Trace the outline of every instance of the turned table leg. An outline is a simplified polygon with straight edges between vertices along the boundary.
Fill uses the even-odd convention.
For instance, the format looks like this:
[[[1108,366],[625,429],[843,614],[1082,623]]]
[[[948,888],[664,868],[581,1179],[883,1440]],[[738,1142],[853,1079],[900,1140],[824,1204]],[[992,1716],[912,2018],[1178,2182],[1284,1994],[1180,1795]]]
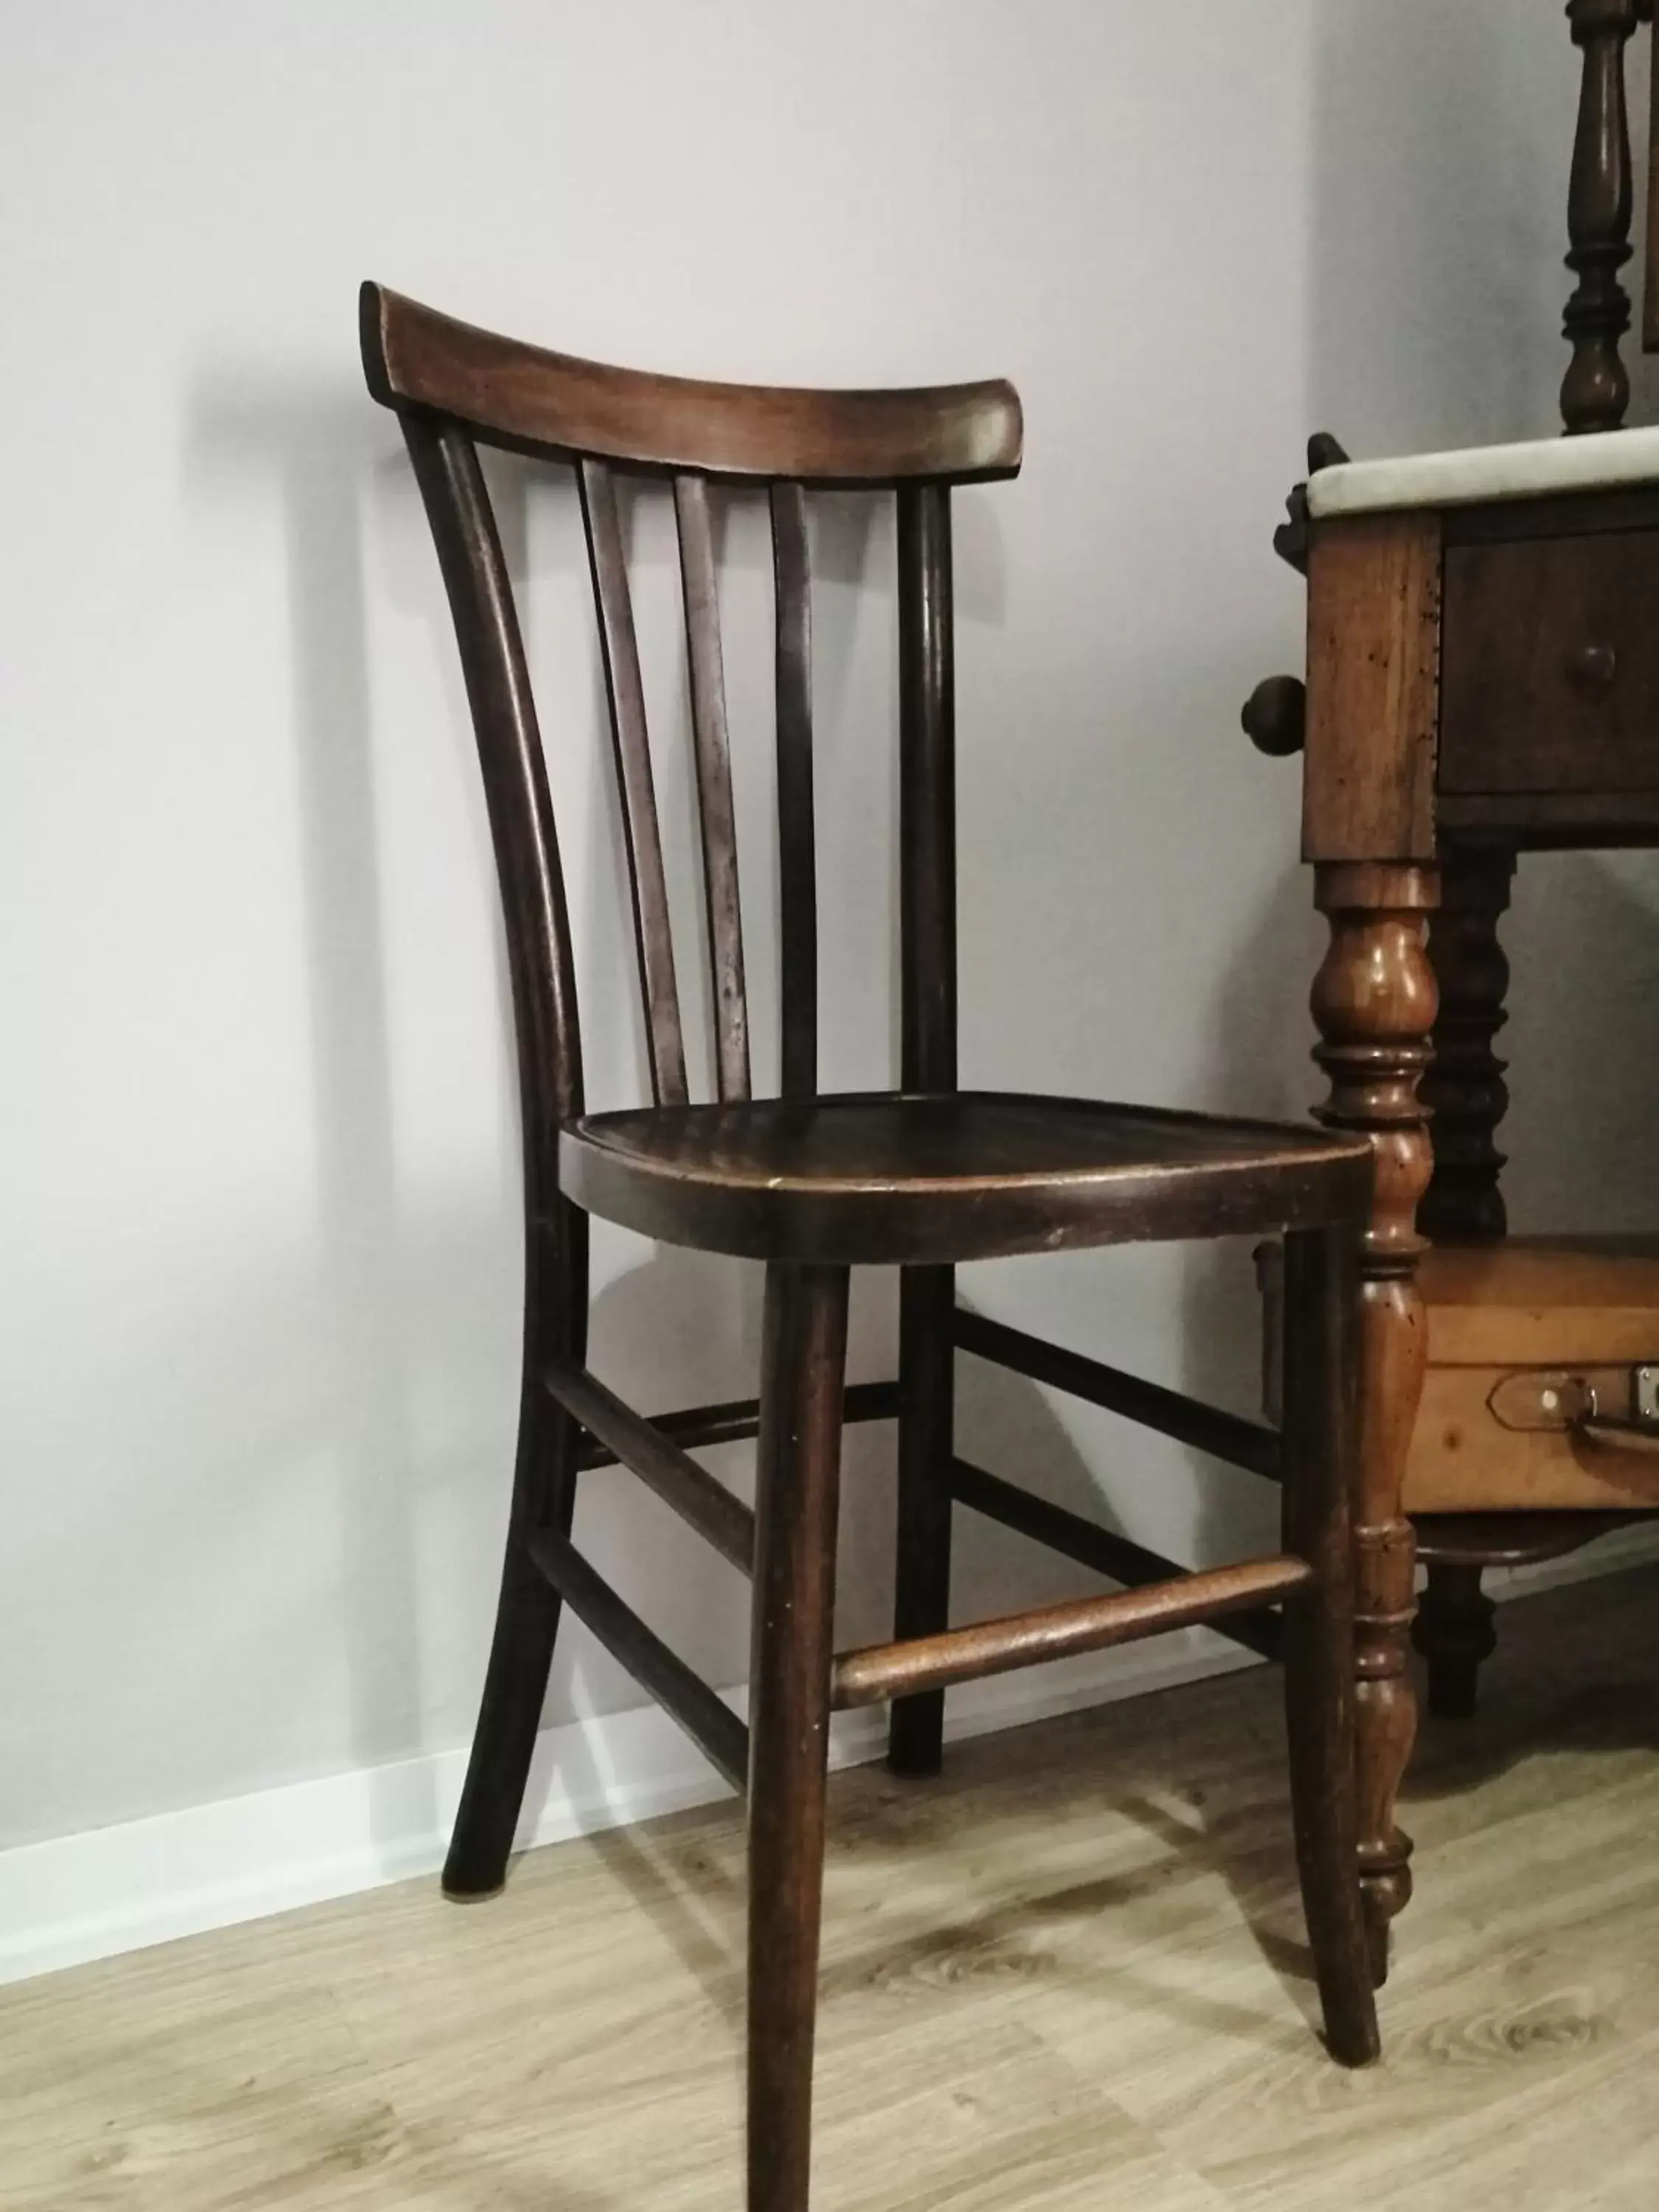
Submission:
[[[1440,904],[1429,927],[1429,951],[1440,1000],[1433,1040],[1434,1060],[1420,1086],[1420,1097],[1432,1123],[1433,1174],[1418,1214],[1418,1227],[1432,1243],[1501,1240],[1508,1225],[1500,1179],[1505,1158],[1494,1137],[1509,1104],[1504,1061],[1492,1048],[1505,1020],[1510,968],[1498,936],[1499,922],[1508,906],[1516,860],[1513,851],[1494,847],[1454,848],[1442,855]]]
[[[1494,1605],[1481,1589],[1483,1569],[1479,1564],[1440,1561],[1431,1564],[1413,1632],[1413,1644],[1426,1662],[1429,1711],[1437,1717],[1468,1719],[1476,1712],[1480,1668],[1495,1652]]]
[[[1365,1133],[1376,1153],[1376,1188],[1361,1258],[1359,1370],[1361,1434],[1354,1519],[1357,1556],[1356,1650],[1359,1865],[1374,1974],[1380,1984],[1386,1975],[1389,1924],[1411,1896],[1410,1842],[1395,1822],[1395,1798],[1416,1733],[1415,1695],[1408,1663],[1413,1607],[1413,1530],[1401,1510],[1406,1459],[1424,1378],[1426,1346],[1423,1308],[1416,1288],[1417,1206],[1428,1185],[1433,1158],[1417,1085],[1430,1057],[1437,992],[1425,947],[1427,915],[1438,899],[1434,867],[1346,861],[1318,866],[1316,902],[1331,927],[1331,945],[1313,987],[1312,1008],[1321,1040],[1315,1054],[1331,1088],[1316,1116],[1332,1127]]]

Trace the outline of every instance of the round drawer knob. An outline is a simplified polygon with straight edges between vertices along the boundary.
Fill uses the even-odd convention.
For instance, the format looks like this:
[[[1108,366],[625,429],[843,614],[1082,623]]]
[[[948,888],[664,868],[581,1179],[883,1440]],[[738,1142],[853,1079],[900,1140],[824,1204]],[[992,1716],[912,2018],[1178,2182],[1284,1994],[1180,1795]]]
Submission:
[[[1305,723],[1305,688],[1301,680],[1287,675],[1267,678],[1255,688],[1240,716],[1243,726],[1260,751],[1273,757],[1287,757],[1303,750]]]
[[[1603,643],[1588,643],[1571,648],[1566,657],[1566,672],[1571,682],[1577,688],[1588,692],[1605,692],[1613,684],[1617,671],[1617,655],[1612,646]]]

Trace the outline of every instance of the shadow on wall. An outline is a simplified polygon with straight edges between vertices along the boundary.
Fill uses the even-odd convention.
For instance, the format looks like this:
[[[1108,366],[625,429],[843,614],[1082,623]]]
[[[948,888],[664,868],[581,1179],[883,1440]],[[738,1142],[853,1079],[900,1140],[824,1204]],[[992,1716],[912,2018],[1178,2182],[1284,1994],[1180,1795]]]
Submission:
[[[388,1757],[388,1739],[416,1748],[423,1664],[409,1472],[415,1462],[410,1414],[411,1344],[398,1302],[386,1294],[411,1263],[398,1193],[377,804],[370,742],[362,514],[374,441],[360,395],[268,382],[259,372],[229,370],[204,380],[194,396],[187,465],[216,495],[278,493],[283,513],[312,1041],[318,1269],[313,1322],[337,1478],[339,1592],[357,1763],[373,1767]],[[422,1808],[435,1827],[436,1803]]]

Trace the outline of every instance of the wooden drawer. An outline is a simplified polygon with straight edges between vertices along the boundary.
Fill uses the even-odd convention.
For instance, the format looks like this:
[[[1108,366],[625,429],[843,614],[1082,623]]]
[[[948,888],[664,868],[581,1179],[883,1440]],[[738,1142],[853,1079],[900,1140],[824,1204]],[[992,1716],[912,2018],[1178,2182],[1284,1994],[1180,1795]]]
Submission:
[[[1659,791],[1659,530],[1447,546],[1445,554],[1438,786],[1447,793]]]

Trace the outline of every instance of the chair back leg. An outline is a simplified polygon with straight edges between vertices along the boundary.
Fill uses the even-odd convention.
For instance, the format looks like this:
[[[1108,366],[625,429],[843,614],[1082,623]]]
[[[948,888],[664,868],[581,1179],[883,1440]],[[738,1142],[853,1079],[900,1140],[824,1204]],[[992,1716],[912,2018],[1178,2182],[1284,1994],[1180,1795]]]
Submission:
[[[586,1218],[562,1208],[557,1241],[539,1249],[534,1215],[526,1221],[528,1254],[520,1424],[507,1538],[494,1633],[478,1719],[441,1882],[447,1896],[464,1901],[493,1895],[503,1886],[539,1727],[562,1608],[562,1599],[532,1558],[530,1541],[540,1533],[568,1537],[574,1512],[580,1430],[545,1386],[550,1358],[585,1358],[588,1289]]]
[[[933,1636],[948,1626],[951,1541],[951,1474],[953,1448],[954,1269],[937,1266],[902,1270],[895,1619],[895,1641]],[[916,1778],[936,1774],[941,1765],[945,1692],[940,1689],[894,1700],[890,1718],[889,1764],[895,1773]]]

